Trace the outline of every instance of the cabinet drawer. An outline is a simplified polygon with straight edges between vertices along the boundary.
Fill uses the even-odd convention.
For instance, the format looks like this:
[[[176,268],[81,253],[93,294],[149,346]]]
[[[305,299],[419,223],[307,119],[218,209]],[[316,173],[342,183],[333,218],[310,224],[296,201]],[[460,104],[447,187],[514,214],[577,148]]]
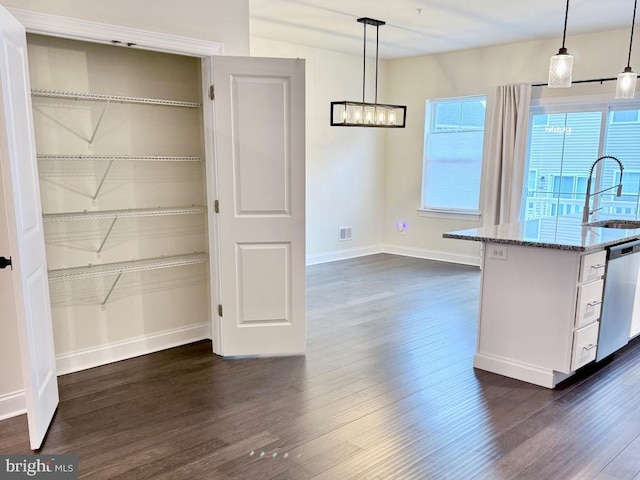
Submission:
[[[599,329],[599,321],[578,330],[574,334],[573,349],[571,366],[571,370],[574,371],[586,364],[596,359],[596,354]]]
[[[601,279],[594,282],[579,286],[577,290],[577,300],[575,322],[575,328],[580,328],[596,321],[600,318],[604,280]]]
[[[581,283],[597,279],[602,278],[605,272],[606,260],[606,251],[602,250],[597,252],[582,256],[580,262],[580,266],[579,283]]]

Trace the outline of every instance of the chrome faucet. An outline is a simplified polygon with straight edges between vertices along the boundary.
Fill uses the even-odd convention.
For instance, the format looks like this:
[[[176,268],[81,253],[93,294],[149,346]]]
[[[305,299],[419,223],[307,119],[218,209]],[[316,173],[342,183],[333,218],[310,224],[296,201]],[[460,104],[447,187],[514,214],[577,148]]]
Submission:
[[[590,211],[589,204],[590,197],[591,197],[612,189],[617,188],[616,196],[619,197],[622,195],[622,184],[623,164],[617,157],[606,155],[597,159],[591,166],[589,174],[583,212],[582,224],[584,225],[589,222],[589,216],[597,210]],[[613,159],[618,163],[620,170],[620,180],[619,184],[599,191],[592,194],[590,193],[593,171],[597,163],[606,159]]]

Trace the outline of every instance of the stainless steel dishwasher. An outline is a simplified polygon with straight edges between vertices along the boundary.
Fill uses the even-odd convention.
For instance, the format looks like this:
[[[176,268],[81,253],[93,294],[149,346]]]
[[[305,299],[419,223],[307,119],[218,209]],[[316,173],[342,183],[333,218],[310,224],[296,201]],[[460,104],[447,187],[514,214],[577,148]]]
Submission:
[[[631,324],[632,320],[638,275],[638,271],[640,267],[640,240],[609,247],[602,308],[596,360],[599,361],[610,355],[629,342]]]

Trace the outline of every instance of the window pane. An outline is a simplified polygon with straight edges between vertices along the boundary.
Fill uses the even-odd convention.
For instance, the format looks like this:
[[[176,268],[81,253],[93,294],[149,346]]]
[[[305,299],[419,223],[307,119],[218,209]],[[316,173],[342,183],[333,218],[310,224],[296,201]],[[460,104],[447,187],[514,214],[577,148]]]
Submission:
[[[462,110],[461,129],[483,129],[484,127],[485,110],[484,101],[478,100],[474,101],[467,101],[462,104]]]
[[[605,139],[605,152],[619,159],[625,165],[622,180],[622,197],[615,197],[616,189],[612,189],[602,199],[603,213],[625,213],[625,207],[630,209],[635,215],[638,201],[640,169],[640,125],[637,121],[640,110],[612,111],[612,118],[631,120],[624,122],[611,122],[607,127]],[[605,160],[603,164],[602,182],[603,188],[615,187],[619,182],[620,177],[618,164],[613,160]]]
[[[483,131],[475,132],[461,132],[433,135],[429,138],[428,147],[428,154],[425,205],[429,207],[442,208],[477,210],[479,205],[479,195],[482,157]]]
[[[619,110],[611,112],[611,123],[621,123],[638,122],[638,110]]]
[[[529,191],[525,204],[534,203],[533,208],[527,207],[524,212],[525,220],[569,213],[578,213],[582,211],[586,189],[586,179],[591,165],[598,157],[602,112],[589,112],[546,114],[532,114],[531,126],[547,124],[543,127],[531,128],[528,157],[530,175],[535,173],[538,193]],[[527,177],[525,185],[529,185],[532,181]]]
[[[457,102],[444,102],[435,104],[434,131],[449,130],[453,129],[457,130],[460,128],[461,120],[461,103]]]

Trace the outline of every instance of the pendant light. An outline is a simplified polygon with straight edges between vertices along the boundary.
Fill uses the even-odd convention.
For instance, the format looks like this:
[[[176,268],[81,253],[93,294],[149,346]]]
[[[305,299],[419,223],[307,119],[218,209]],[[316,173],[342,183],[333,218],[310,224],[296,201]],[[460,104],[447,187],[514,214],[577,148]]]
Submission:
[[[558,54],[551,57],[550,62],[548,86],[551,88],[567,88],[571,86],[572,78],[573,56],[569,54],[565,46],[566,31],[569,5],[569,0],[567,0],[566,5],[565,19],[564,26],[562,46],[559,50]]]
[[[330,126],[336,126],[394,128],[404,128],[406,124],[406,106],[379,104],[377,100],[378,66],[378,43],[379,27],[385,25],[385,21],[364,17],[357,19],[357,22],[362,23],[364,27],[363,79],[362,102],[350,101],[341,101],[331,102],[331,109]],[[366,31],[367,25],[376,26],[376,51],[375,98],[374,103],[365,103],[366,70]]]
[[[622,73],[618,74],[617,80],[615,99],[630,99],[634,98],[637,79],[637,75],[630,66],[632,47],[634,28],[637,3],[637,0],[634,0],[634,7],[632,20],[630,42],[627,65]]]

